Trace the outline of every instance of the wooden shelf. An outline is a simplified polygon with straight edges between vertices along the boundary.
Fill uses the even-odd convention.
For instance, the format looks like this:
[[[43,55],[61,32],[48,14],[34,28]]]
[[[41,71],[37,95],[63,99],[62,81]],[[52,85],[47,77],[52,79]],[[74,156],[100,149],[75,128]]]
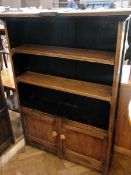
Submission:
[[[45,56],[52,57],[63,58],[73,60],[78,60],[82,61],[93,62],[105,64],[114,65],[114,61],[115,55],[113,52],[99,51],[92,50],[80,49],[73,48],[57,47],[51,46],[33,45],[23,45],[12,49],[13,52],[16,53],[20,53],[29,54]]]
[[[31,72],[28,71],[17,78],[18,83],[19,82],[22,82],[34,85],[43,87],[61,91],[75,94],[87,97],[89,97],[106,101],[111,102],[111,96],[112,88],[111,86],[103,85],[81,81],[64,78],[55,76],[48,75]]]

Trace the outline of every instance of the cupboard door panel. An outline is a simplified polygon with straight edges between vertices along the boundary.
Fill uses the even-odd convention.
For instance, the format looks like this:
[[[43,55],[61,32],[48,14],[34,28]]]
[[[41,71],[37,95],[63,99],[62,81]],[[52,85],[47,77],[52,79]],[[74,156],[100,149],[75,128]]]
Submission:
[[[105,160],[105,156],[107,147],[107,140],[103,133],[101,134],[102,133],[97,134],[95,133],[96,131],[94,131],[94,134],[92,128],[90,131],[90,127],[86,126],[85,128],[80,127],[83,126],[81,124],[77,124],[81,126],[79,127],[75,126],[73,126],[73,122],[72,121],[72,125],[63,124],[62,129],[62,135],[64,136],[62,140],[63,140],[63,154],[65,158],[78,162],[88,165],[92,166],[100,170],[104,169],[103,168],[103,165]],[[93,129],[95,130],[95,128]]]
[[[24,124],[26,129],[26,133],[27,141],[28,143],[33,145],[47,150],[56,153],[57,151],[57,133],[56,122],[56,118],[51,116],[52,115],[45,114],[34,110],[26,109],[28,108],[23,108],[22,112],[24,119]]]

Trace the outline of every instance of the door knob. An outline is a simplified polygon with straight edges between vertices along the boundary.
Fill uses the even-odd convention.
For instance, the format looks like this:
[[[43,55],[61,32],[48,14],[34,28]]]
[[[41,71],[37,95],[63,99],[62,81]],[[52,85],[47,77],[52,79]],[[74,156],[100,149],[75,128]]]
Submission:
[[[65,135],[61,134],[63,135],[60,135],[60,139],[63,140],[65,140]]]
[[[52,136],[55,137],[57,136],[57,132],[56,131],[52,131]]]

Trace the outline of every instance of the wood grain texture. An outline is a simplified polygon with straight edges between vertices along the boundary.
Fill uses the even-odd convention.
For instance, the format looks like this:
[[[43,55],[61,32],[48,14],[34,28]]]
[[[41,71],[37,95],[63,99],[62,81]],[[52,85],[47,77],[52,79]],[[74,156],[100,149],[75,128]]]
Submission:
[[[127,156],[131,157],[131,150],[118,146],[114,146],[114,152],[119,153],[123,155],[127,155]]]
[[[78,123],[80,122],[72,121],[67,119],[63,119],[65,120],[62,120],[62,127],[63,125],[65,129],[73,130],[77,128],[77,131],[80,132],[85,133],[95,138],[102,139],[102,140],[108,137],[108,132],[102,129],[97,128],[89,125]]]
[[[66,137],[65,138],[63,141],[63,151],[64,157],[69,159],[70,160],[75,159],[75,162],[81,162],[81,164],[87,164],[87,166],[92,166],[100,171],[103,170],[103,167],[105,163],[105,158],[103,153],[107,148],[107,140],[105,136],[104,138],[92,136],[92,134],[88,132],[88,130],[78,128],[74,126],[70,126],[63,124],[62,130],[62,134]],[[106,144],[103,143],[106,141]],[[94,131],[95,133],[95,129],[94,127]],[[94,149],[89,149],[92,148]]]
[[[105,160],[105,153],[104,155],[107,145],[107,132],[101,129],[97,129],[97,128],[78,123],[79,122],[73,122],[66,119],[66,120],[56,117],[55,116],[34,110],[24,107],[22,107],[22,117],[24,118],[26,131],[27,143],[33,146],[49,151],[54,153],[58,153],[59,157],[63,157],[76,162],[84,165],[93,167],[102,172]],[[52,135],[52,131],[56,131],[58,136],[54,137]],[[62,134],[65,138],[63,141],[61,138]],[[93,150],[92,147],[96,147]]]
[[[75,80],[67,79],[68,78],[63,78],[55,76],[41,74],[30,72],[25,72],[27,73],[23,74],[17,78],[18,83],[19,82],[22,82],[34,85],[48,88],[62,91],[71,93],[94,98],[104,100],[110,102],[111,96],[111,86],[96,84],[97,83],[92,83]]]
[[[114,65],[114,61],[115,55],[113,52],[100,51],[81,49],[70,48],[62,47],[47,46],[37,45],[24,45],[17,47],[13,49],[12,48],[12,52],[17,53],[31,54],[36,55],[47,56],[52,57],[63,58],[73,60],[85,61],[90,62],[100,63],[105,64]]]
[[[37,111],[29,109],[30,108],[24,108],[23,106],[22,111],[22,115],[24,118],[27,138],[28,138],[28,142],[33,143],[33,142],[39,144],[43,146],[43,149],[56,153],[57,153],[57,135],[55,138],[52,134],[53,131],[56,131],[57,133],[56,123],[56,119],[55,117],[51,117],[51,115],[42,113],[42,112]]]

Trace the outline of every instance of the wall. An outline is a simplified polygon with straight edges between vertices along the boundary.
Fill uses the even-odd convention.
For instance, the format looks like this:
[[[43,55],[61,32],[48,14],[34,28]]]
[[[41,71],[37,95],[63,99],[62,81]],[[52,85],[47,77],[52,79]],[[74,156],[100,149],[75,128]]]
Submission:
[[[53,0],[40,0],[40,6],[42,6],[44,8],[52,8],[52,4]]]
[[[20,0],[0,0],[2,1],[2,5],[5,6],[16,7],[16,8],[20,7],[21,3]]]
[[[27,0],[26,3],[27,8],[28,6],[32,6],[33,8],[33,6],[38,7],[40,6],[40,4],[39,0]]]

